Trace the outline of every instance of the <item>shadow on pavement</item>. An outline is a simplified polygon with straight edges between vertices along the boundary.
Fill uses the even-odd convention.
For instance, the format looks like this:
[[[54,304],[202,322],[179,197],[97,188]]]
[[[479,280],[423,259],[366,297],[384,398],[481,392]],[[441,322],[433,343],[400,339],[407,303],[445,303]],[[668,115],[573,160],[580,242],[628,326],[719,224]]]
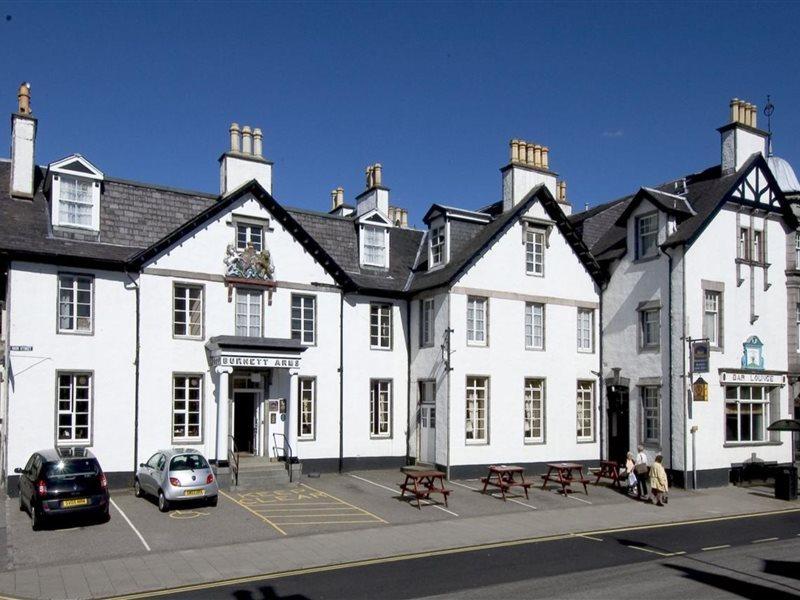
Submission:
[[[665,567],[681,572],[688,578],[698,582],[727,592],[740,597],[756,600],[767,598],[778,600],[796,600],[799,596],[793,593],[783,591],[770,587],[719,574],[707,572],[689,567],[669,564],[665,564]]]
[[[238,600],[311,600],[305,595],[294,594],[283,596],[278,595],[271,586],[259,587],[256,593],[250,590],[237,590],[232,593],[232,597]]]
[[[788,561],[764,560],[764,565],[763,569],[766,574],[775,575],[793,579],[800,579],[800,562]]]

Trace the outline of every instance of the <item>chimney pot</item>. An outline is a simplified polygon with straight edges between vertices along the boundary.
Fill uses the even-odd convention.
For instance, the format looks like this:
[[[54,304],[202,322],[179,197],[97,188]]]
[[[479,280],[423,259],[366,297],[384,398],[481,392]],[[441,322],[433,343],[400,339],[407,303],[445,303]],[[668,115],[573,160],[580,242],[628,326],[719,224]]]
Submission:
[[[373,172],[374,186],[382,186],[382,166],[380,163],[376,163],[373,168]]]
[[[258,157],[262,157],[263,153],[263,136],[262,132],[260,128],[255,128],[253,131],[253,154]]]
[[[242,129],[242,153],[249,155],[251,155],[253,150],[252,139],[252,132],[249,126],[245,125]]]
[[[748,123],[747,122],[747,103],[741,100],[738,104],[738,115],[737,122],[744,124]]]
[[[525,147],[526,150],[525,163],[533,166],[534,162],[534,145],[526,142]]]
[[[230,151],[235,152],[240,152],[241,132],[238,124],[234,122],[231,125],[229,129],[230,135]]]
[[[545,169],[549,169],[549,148],[543,146],[541,150],[541,166]]]
[[[738,110],[739,102],[740,102],[738,98],[734,98],[730,100],[731,122],[737,122],[739,113]]]
[[[536,143],[534,146],[533,165],[537,167],[541,167],[542,161],[542,146]]]
[[[510,142],[510,159],[511,163],[519,161],[519,146],[520,142],[516,139],[512,139]]]
[[[757,127],[757,117],[758,113],[756,104],[751,104],[750,120],[750,124],[753,128]]]
[[[18,112],[21,114],[31,114],[30,101],[30,83],[24,82],[19,86],[18,95]]]

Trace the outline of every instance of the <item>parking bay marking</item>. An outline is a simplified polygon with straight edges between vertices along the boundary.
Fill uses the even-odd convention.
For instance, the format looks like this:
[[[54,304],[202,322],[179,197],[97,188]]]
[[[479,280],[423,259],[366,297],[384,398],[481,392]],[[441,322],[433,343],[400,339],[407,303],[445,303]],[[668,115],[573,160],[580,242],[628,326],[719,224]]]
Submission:
[[[537,507],[534,506],[513,498],[506,498],[507,501],[510,501],[532,509],[537,510]],[[471,487],[454,481],[450,481],[451,484],[466,488],[475,491],[481,491],[480,488]],[[497,492],[494,492],[489,495],[495,498],[500,498],[502,495],[495,495],[501,493]],[[473,481],[472,479],[467,481]]]
[[[219,493],[245,509],[264,521],[284,536],[287,535],[286,532],[276,525],[274,523],[245,504],[240,502],[233,497],[229,495],[221,490],[219,490]]]
[[[121,515],[138,537],[148,552],[152,551],[150,547],[143,536],[133,524],[124,512],[118,506],[113,499],[110,499],[110,502],[114,507]]]
[[[383,489],[387,490],[393,493],[397,492],[393,489],[388,487],[358,476],[353,474],[349,474],[349,476]],[[437,508],[454,516],[458,517],[459,515],[445,508],[438,505],[431,501],[425,500],[421,501],[426,505],[431,505],[435,508]]]

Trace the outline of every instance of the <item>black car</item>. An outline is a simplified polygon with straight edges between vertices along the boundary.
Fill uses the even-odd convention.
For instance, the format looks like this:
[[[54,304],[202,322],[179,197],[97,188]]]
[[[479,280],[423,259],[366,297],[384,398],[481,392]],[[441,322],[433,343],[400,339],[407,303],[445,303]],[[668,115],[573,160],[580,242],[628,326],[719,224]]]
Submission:
[[[20,510],[30,513],[33,530],[39,530],[48,521],[56,517],[78,515],[96,516],[105,521],[109,514],[109,495],[107,487],[107,480],[96,458],[86,448],[59,448],[38,451],[31,456],[24,469],[15,468],[14,472],[20,475],[19,482],[19,494]]]

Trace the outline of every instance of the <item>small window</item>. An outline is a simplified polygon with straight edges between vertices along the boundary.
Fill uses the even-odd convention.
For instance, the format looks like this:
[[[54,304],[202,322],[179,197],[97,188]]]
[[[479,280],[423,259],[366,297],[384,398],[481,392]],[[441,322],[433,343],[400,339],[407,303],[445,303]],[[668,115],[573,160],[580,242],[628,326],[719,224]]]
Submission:
[[[370,347],[373,349],[390,350],[392,347],[392,304],[370,304]]]
[[[593,409],[594,387],[593,382],[587,381],[579,381],[577,385],[577,441],[593,441]]]
[[[526,233],[526,271],[527,275],[544,276],[544,260],[545,234],[543,231],[529,228]]]
[[[643,433],[644,441],[651,444],[660,442],[660,387],[656,386],[645,386],[641,388],[642,400],[642,405]]]
[[[594,311],[591,309],[585,309],[579,308],[577,314],[577,349],[581,352],[593,352],[593,321]]]
[[[370,383],[371,388],[370,401],[370,417],[371,437],[391,437],[391,402],[392,384],[391,380],[372,380]]]
[[[313,378],[302,377],[298,379],[299,393],[298,430],[298,440],[313,440],[315,436],[315,416],[316,394],[316,380]]]
[[[248,245],[251,245],[255,251],[260,252],[263,248],[263,226],[249,223],[239,222],[236,225],[236,245],[237,249],[242,250],[246,249]]]
[[[420,346],[432,346],[434,338],[434,299],[432,298],[420,300]]]
[[[176,284],[174,288],[173,309],[173,335],[180,337],[203,338],[203,288],[199,286]]]
[[[236,312],[235,327],[237,336],[252,337],[260,337],[262,334],[262,303],[263,295],[261,291],[257,290],[236,288]]]
[[[69,274],[59,274],[58,281],[58,331],[66,333],[92,333],[92,311],[93,277]]]
[[[744,260],[750,260],[750,230],[744,226],[739,229],[738,245],[737,248],[737,258]]]
[[[796,270],[800,270],[800,232],[795,234],[795,263],[794,267]]]
[[[526,303],[525,308],[525,345],[526,349],[543,350],[545,341],[545,309],[544,304],[536,303]]]
[[[796,304],[796,327],[798,338],[798,352],[800,352],[800,304]]]
[[[431,229],[430,240],[430,267],[434,267],[443,264],[445,259],[445,226],[439,226]]]
[[[709,342],[712,347],[721,347],[721,324],[722,320],[721,301],[721,293],[716,291],[704,290],[704,309],[703,332],[703,337],[708,338]]]
[[[386,239],[388,231],[386,228],[366,225],[362,227],[363,239],[363,263],[367,265],[382,267],[387,267],[386,252]]]
[[[172,413],[173,429],[173,442],[184,441],[200,441],[202,437],[201,432],[202,386],[203,377],[199,375],[175,375],[173,379],[173,409]]]
[[[292,294],[291,322],[291,338],[298,340],[305,345],[312,345],[316,343],[315,332],[316,299],[314,296],[298,295]]]
[[[61,446],[79,443],[86,444],[91,443],[92,407],[92,392],[91,387],[92,377],[91,373],[58,373],[57,442]]]
[[[542,443],[544,439],[544,380],[540,379],[525,379],[524,406],[524,441],[528,443]]]
[[[636,228],[636,258],[639,259],[651,257],[656,255],[658,251],[657,245],[658,229],[658,213],[649,214],[637,217],[635,222]]]
[[[759,230],[752,230],[752,260],[759,263],[763,263],[766,262],[765,249],[763,242],[763,232]]]
[[[94,198],[92,182],[72,177],[60,176],[59,195],[59,225],[85,227],[89,228],[93,227]]]
[[[488,345],[487,327],[488,307],[487,299],[482,297],[474,297],[470,296],[467,300],[467,343],[473,345]]]
[[[465,424],[466,438],[467,443],[486,443],[488,440],[488,387],[489,379],[485,377],[467,377],[466,386],[466,420]]]
[[[657,308],[640,311],[640,327],[642,348],[650,349],[659,348],[660,342],[660,309]]]

